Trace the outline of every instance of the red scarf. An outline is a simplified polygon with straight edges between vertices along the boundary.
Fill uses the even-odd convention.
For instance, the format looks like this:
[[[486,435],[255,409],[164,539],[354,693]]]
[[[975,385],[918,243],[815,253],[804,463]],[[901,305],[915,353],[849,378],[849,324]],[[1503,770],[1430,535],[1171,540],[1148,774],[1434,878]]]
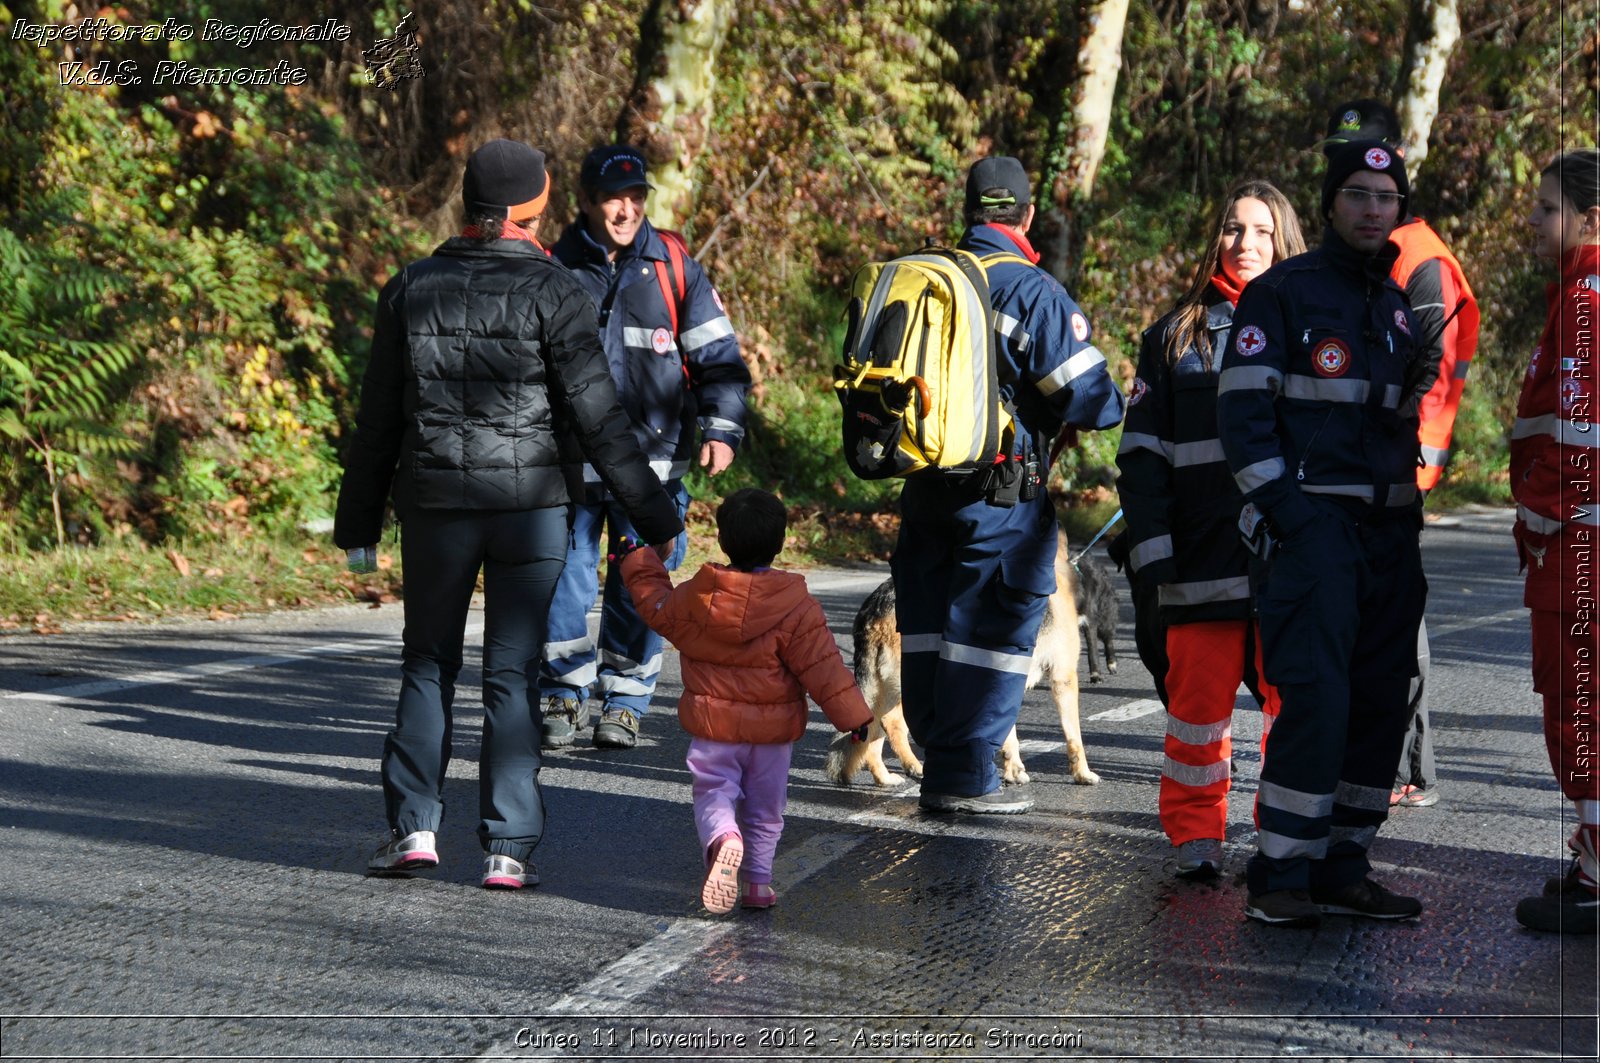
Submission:
[[[1034,250],[1024,234],[1010,226],[997,223],[986,223],[992,228],[998,231],[1015,243],[1023,256],[1032,264],[1037,265],[1042,255]]]
[[[531,243],[537,248],[548,255],[548,250],[541,246],[533,232],[523,228],[514,222],[507,220],[502,223],[502,229],[498,238],[524,240]],[[485,234],[479,226],[469,225],[462,229],[462,236],[471,239],[485,239]]]
[[[1210,280],[1211,285],[1228,300],[1230,304],[1236,307],[1242,288],[1235,287],[1220,269]]]

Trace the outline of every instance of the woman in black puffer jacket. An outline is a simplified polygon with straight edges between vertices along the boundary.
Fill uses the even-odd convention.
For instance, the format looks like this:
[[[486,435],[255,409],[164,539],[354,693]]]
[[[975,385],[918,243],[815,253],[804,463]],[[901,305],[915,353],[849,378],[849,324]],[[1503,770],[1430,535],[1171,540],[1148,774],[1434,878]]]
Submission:
[[[480,759],[480,840],[486,853],[483,886],[514,889],[539,881],[529,858],[543,831],[538,722],[528,699],[528,666],[540,659],[550,601],[566,557],[571,501],[581,489],[581,463],[587,455],[648,543],[670,545],[683,528],[675,507],[642,455],[616,396],[598,335],[593,301],[534,238],[550,189],[541,153],[521,143],[497,139],[469,158],[463,188],[468,223],[462,234],[393,277],[380,294],[374,340],[336,515],[335,542],[352,553],[352,565],[369,562],[390,494],[405,531],[402,547],[406,578],[404,648],[397,724],[385,743],[382,772],[391,837],[372,855],[369,872],[402,872],[436,866],[441,791],[450,750],[451,708],[471,596],[481,567],[485,584],[484,736]]]

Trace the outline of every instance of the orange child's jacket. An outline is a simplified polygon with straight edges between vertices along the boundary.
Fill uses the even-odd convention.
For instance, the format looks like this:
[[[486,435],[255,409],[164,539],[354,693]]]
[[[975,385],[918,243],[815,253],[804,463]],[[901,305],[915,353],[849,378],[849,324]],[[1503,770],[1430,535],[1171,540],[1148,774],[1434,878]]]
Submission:
[[[709,562],[690,579],[675,588],[655,551],[638,548],[624,558],[621,572],[641,618],[679,650],[684,688],[678,709],[680,723],[692,736],[721,742],[767,744],[794,742],[805,732],[808,693],[838,730],[851,731],[871,722],[872,716],[828,629],[821,605],[808,593],[803,576],[773,569],[748,573]]]

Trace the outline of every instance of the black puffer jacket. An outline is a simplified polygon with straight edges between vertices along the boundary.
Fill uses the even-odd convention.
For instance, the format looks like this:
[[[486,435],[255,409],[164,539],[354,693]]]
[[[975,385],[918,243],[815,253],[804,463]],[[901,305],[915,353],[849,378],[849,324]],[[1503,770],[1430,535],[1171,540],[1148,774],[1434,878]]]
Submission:
[[[593,302],[564,267],[531,242],[516,240],[475,241],[457,237],[393,277],[380,294],[371,358],[365,375],[355,433],[338,501],[334,539],[344,549],[378,542],[384,506],[391,489],[399,516],[413,509],[519,510],[564,505],[579,495],[585,455],[624,506],[641,536],[653,544],[670,540],[683,529],[675,509],[639,449],[616,395],[599,339]]]

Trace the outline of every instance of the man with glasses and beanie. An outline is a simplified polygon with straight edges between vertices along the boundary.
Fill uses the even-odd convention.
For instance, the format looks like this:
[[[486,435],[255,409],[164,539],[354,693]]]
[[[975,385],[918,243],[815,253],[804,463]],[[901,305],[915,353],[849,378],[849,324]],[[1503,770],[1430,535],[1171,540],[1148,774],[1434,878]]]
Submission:
[[[405,873],[438,866],[442,793],[452,742],[452,706],[468,611],[480,570],[484,578],[483,733],[479,765],[479,839],[485,854],[482,886],[512,890],[540,881],[529,859],[544,830],[537,717],[529,697],[531,672],[540,657],[551,600],[565,558],[571,509],[581,490],[579,449],[638,528],[640,538],[666,557],[683,528],[680,514],[652,471],[619,404],[597,335],[593,304],[579,285],[537,242],[537,228],[551,191],[542,153],[518,141],[493,140],[471,154],[464,176],[465,227],[426,259],[408,265],[382,288],[353,438],[337,503],[334,537],[355,570],[370,571],[390,493],[404,530],[405,618],[397,723],[384,744],[382,776],[390,835],[367,862],[371,874]]]
[[[1258,850],[1247,866],[1247,917],[1272,925],[1312,926],[1328,915],[1404,920],[1421,914],[1418,900],[1393,894],[1371,878],[1368,849],[1388,814],[1391,783],[1408,720],[1408,688],[1417,671],[1416,636],[1426,594],[1419,547],[1421,504],[1415,476],[1419,445],[1416,408],[1427,360],[1405,292],[1389,276],[1397,252],[1388,237],[1405,211],[1410,188],[1401,158],[1381,140],[1353,140],[1331,151],[1320,204],[1328,228],[1319,249],[1280,262],[1250,283],[1240,298],[1224,354],[1218,392],[1218,423],[1223,452],[1245,500],[1239,530],[1261,564],[1257,600],[1265,677],[1281,693],[1282,709],[1269,735],[1257,800]]]
[[[690,500],[682,482],[694,459],[713,477],[728,468],[744,435],[749,375],[730,321],[711,282],[675,233],[656,230],[644,216],[649,187],[645,157],[635,146],[617,145],[592,149],[581,166],[578,193],[579,216],[563,233],[552,252],[588,294],[597,313],[598,332],[621,405],[632,421],[632,435],[683,515]],[[577,502],[566,563],[555,596],[539,686],[543,703],[542,744],[545,749],[569,748],[589,721],[588,700],[594,694],[601,702],[592,737],[596,748],[633,748],[653,694],[661,666],[663,641],[639,616],[615,565],[606,573],[598,636],[590,638],[587,616],[600,590],[600,561],[615,549],[603,548],[603,533],[613,545],[624,536],[639,539],[627,511],[592,468],[584,466],[585,489]],[[670,572],[681,564],[687,541],[681,538],[666,565]]]

